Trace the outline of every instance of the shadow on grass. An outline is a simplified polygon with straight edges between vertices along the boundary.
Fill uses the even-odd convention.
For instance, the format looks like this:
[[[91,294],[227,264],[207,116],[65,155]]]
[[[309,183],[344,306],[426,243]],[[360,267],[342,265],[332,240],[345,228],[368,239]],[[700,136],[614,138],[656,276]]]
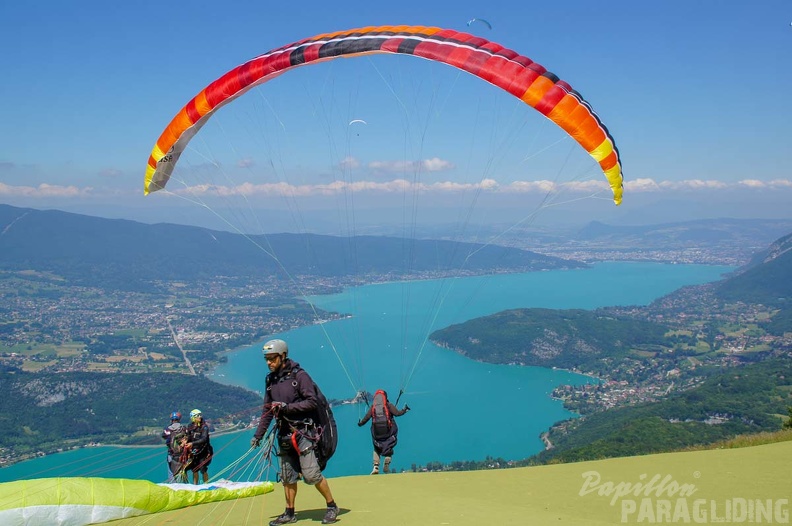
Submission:
[[[314,521],[320,523],[325,515],[327,508],[323,507],[321,508],[317,508],[306,510],[297,509],[295,513],[298,522],[308,520]],[[352,510],[341,507],[339,507],[339,514],[338,512],[339,521],[342,516],[350,512]],[[282,512],[271,517],[270,520],[275,518],[281,514]]]

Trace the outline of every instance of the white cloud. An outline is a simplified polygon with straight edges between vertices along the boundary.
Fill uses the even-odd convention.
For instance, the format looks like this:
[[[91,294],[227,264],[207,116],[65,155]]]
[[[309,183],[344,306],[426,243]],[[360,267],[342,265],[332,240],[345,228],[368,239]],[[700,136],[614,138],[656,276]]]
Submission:
[[[79,188],[75,186],[64,186],[52,185],[44,183],[36,187],[24,186],[13,186],[0,183],[0,195],[12,197],[27,197],[31,198],[48,197],[82,197],[90,195],[93,189],[92,187]]]
[[[740,181],[739,182],[738,184],[752,188],[764,188],[768,185],[762,181],[757,180],[753,179],[748,179]]]
[[[434,172],[445,171],[453,169],[456,166],[451,162],[435,157],[421,161],[422,167],[426,170],[430,172]]]
[[[499,186],[499,185],[496,180],[490,179],[485,179],[480,182],[480,186],[485,190],[496,190]]]
[[[392,173],[421,171],[430,172],[436,172],[447,171],[456,167],[452,162],[441,159],[437,157],[432,158],[416,161],[406,161],[402,160],[392,161],[373,161],[367,164],[368,168],[375,171]]]
[[[792,180],[777,179],[768,182],[768,186],[772,188],[792,188]]]
[[[730,185],[722,181],[714,180],[706,180],[692,179],[694,180],[676,181],[665,181],[657,183],[661,189],[678,190],[691,190],[714,189],[727,189]]]
[[[414,182],[403,179],[396,179],[389,181],[382,182],[374,181],[335,181],[329,184],[303,185],[293,185],[285,182],[260,184],[245,183],[237,186],[210,185],[206,184],[183,188],[173,191],[179,195],[206,196],[215,196],[227,197],[237,195],[282,196],[303,197],[319,195],[335,195],[347,192],[355,192],[398,193],[410,191],[451,193],[479,189],[490,191],[495,191],[499,189],[499,184],[494,179],[486,179],[478,183],[464,183],[448,181],[430,183]]]
[[[541,180],[539,181],[516,181],[510,184],[502,190],[506,192],[525,193],[531,193],[536,192],[538,193],[551,191],[555,190],[557,186],[553,181]]]
[[[641,178],[630,181],[625,181],[624,185],[625,191],[630,192],[650,192],[660,190],[660,186],[653,179],[645,178]]]
[[[339,164],[339,168],[344,169],[356,169],[360,167],[360,163],[358,159],[354,157],[350,156],[341,160]]]
[[[251,158],[245,158],[237,161],[237,167],[242,168],[249,168],[255,166],[255,161]]]
[[[384,181],[365,180],[361,181],[335,181],[323,184],[293,184],[286,182],[256,184],[248,182],[233,186],[206,184],[191,186],[171,185],[170,191],[175,194],[198,197],[265,196],[280,196],[301,197],[339,195],[348,192],[390,194],[408,192],[423,192],[441,194],[450,194],[468,191],[484,191],[496,194],[542,194],[558,191],[569,193],[591,194],[611,191],[605,181],[596,179],[582,181],[556,182],[548,180],[518,181],[503,184],[494,179],[487,179],[477,182],[462,182],[449,180],[430,182],[417,182],[401,178]],[[714,180],[656,181],[649,177],[625,182],[625,195],[632,193],[660,193],[674,191],[684,191],[688,193],[701,193],[732,190],[792,190],[792,179],[778,179],[767,181],[748,179],[730,183]],[[64,186],[43,183],[37,186],[15,186],[0,182],[0,196],[32,198],[62,198],[99,197],[99,191],[92,187]],[[123,194],[124,190],[116,190],[113,195]],[[343,162],[356,162],[352,157]],[[108,195],[108,190],[102,190],[101,195]]]

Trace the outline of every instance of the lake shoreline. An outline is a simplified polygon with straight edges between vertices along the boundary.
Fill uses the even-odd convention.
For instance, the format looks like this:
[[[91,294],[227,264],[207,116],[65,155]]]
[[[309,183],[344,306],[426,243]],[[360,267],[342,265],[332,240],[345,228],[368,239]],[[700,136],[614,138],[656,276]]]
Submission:
[[[482,458],[488,455],[510,458],[525,458],[546,447],[540,436],[556,422],[576,415],[564,409],[563,401],[551,396],[554,385],[603,380],[579,371],[537,366],[505,367],[492,362],[475,360],[448,348],[442,349],[432,344],[423,356],[414,385],[406,389],[413,411],[400,424],[399,460],[421,464],[435,460],[445,463],[462,458]],[[538,306],[553,309],[575,308],[592,310],[600,306],[645,304],[684,285],[715,280],[721,272],[710,265],[677,266],[634,263],[603,264],[579,271],[498,275],[487,278],[487,287],[482,287],[479,278],[455,282],[454,294],[480,294],[474,302],[449,296],[445,304],[454,306],[455,312],[441,311],[435,326],[443,326],[513,308]],[[338,336],[339,331],[364,331],[362,345],[365,350],[369,377],[364,385],[394,385],[387,375],[398,361],[397,356],[390,360],[387,354],[403,348],[417,352],[422,345],[402,341],[386,332],[401,327],[396,318],[406,312],[418,316],[418,309],[406,311],[401,302],[401,290],[408,284],[397,282],[391,284],[379,283],[348,290],[343,293],[313,298],[318,307],[329,312],[344,312],[349,314],[330,323],[312,323],[279,334],[299,353],[298,360],[317,380],[325,393],[350,389],[322,334],[327,330],[336,341],[345,343],[338,350],[355,355],[358,335],[351,339]],[[460,397],[482,381],[495,381],[498,389],[506,388],[526,407],[542,407],[542,418],[530,417],[530,427],[516,432],[526,439],[513,444],[510,437],[499,437],[494,443],[485,428],[465,428],[470,435],[464,444],[456,443],[450,450],[435,443],[414,442],[423,434],[409,431],[435,425],[449,426],[434,417],[449,412],[440,402],[445,396]],[[265,373],[260,349],[256,348],[261,339],[223,351],[204,375],[214,382],[237,386],[261,395]],[[336,466],[351,473],[364,472],[357,463],[370,463],[370,436],[349,430],[343,446],[353,458],[337,461]],[[414,305],[432,308],[431,290],[440,280],[411,282]],[[338,410],[339,427],[354,424],[359,417],[357,410],[342,406]],[[468,411],[478,415],[480,400],[472,399]],[[646,273],[653,273],[662,278],[649,284]],[[18,462],[32,461],[35,467],[36,458],[30,456]],[[349,301],[359,302],[351,307],[346,306]],[[443,371],[441,383],[436,371]],[[134,449],[136,445],[126,445],[125,449]],[[361,452],[368,452],[361,461]]]

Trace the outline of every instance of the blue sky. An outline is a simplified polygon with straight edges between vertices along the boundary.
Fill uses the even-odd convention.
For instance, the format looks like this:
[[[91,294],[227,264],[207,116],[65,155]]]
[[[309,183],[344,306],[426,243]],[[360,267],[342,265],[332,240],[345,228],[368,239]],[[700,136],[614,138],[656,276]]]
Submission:
[[[151,221],[200,222],[201,206],[173,213],[181,200],[142,195],[143,174],[151,147],[168,121],[192,96],[229,69],[268,50],[318,33],[381,24],[431,25],[474,32],[532,58],[572,84],[589,101],[613,134],[622,155],[626,188],[624,204],[616,209],[602,191],[584,202],[559,206],[559,217],[633,223],[662,222],[701,217],[792,217],[792,132],[788,126],[792,112],[792,6],[787,0],[746,2],[724,1],[607,2],[573,1],[558,3],[443,1],[361,2],[279,5],[268,2],[118,2],[85,0],[78,2],[4,2],[0,8],[0,99],[0,203]],[[586,156],[566,145],[560,132],[481,81],[413,58],[378,57],[336,61],[291,72],[239,99],[239,105],[198,135],[206,149],[186,165],[185,186],[217,181],[217,174],[191,175],[202,170],[200,159],[223,167],[229,188],[251,184],[248,197],[272,209],[298,209],[308,223],[314,208],[355,198],[362,222],[367,208],[390,211],[393,185],[420,169],[428,202],[458,201],[459,184],[475,195],[477,219],[515,221],[498,214],[516,208],[528,214],[546,194],[547,184],[568,183],[560,202],[577,201],[578,183],[602,182]],[[327,197],[327,185],[340,177],[354,179],[363,190]],[[534,195],[509,193],[516,183],[535,189]],[[492,29],[466,22],[475,16],[490,21]],[[352,119],[365,119],[368,124],[348,125]]]

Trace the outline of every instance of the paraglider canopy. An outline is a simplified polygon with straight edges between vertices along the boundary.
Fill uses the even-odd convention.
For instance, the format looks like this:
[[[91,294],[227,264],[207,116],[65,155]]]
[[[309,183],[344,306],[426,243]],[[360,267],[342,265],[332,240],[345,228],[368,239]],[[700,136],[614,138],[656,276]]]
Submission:
[[[16,481],[0,484],[0,524],[7,525],[39,524],[81,526],[183,508],[205,503],[236,499],[265,494],[274,491],[273,482],[240,482],[218,481],[211,484],[197,485],[175,484],[155,484],[146,480],[64,477]]]
[[[492,25],[487,21],[483,19],[477,18],[473,18],[467,22],[467,25],[470,26],[474,23],[477,22],[484,24],[487,28],[491,30],[492,29]]]
[[[145,195],[165,188],[177,162],[189,142],[218,108],[234,100],[252,88],[296,67],[340,57],[362,56],[375,53],[411,55],[447,64],[477,76],[515,96],[558,125],[593,157],[601,168],[612,191],[615,204],[622,203],[623,179],[619,154],[612,136],[586,100],[566,82],[529,58],[480,37],[453,30],[418,26],[380,26],[318,35],[265,53],[235,68],[210,84],[184,106],[161,134],[149,157],[144,184]]]

